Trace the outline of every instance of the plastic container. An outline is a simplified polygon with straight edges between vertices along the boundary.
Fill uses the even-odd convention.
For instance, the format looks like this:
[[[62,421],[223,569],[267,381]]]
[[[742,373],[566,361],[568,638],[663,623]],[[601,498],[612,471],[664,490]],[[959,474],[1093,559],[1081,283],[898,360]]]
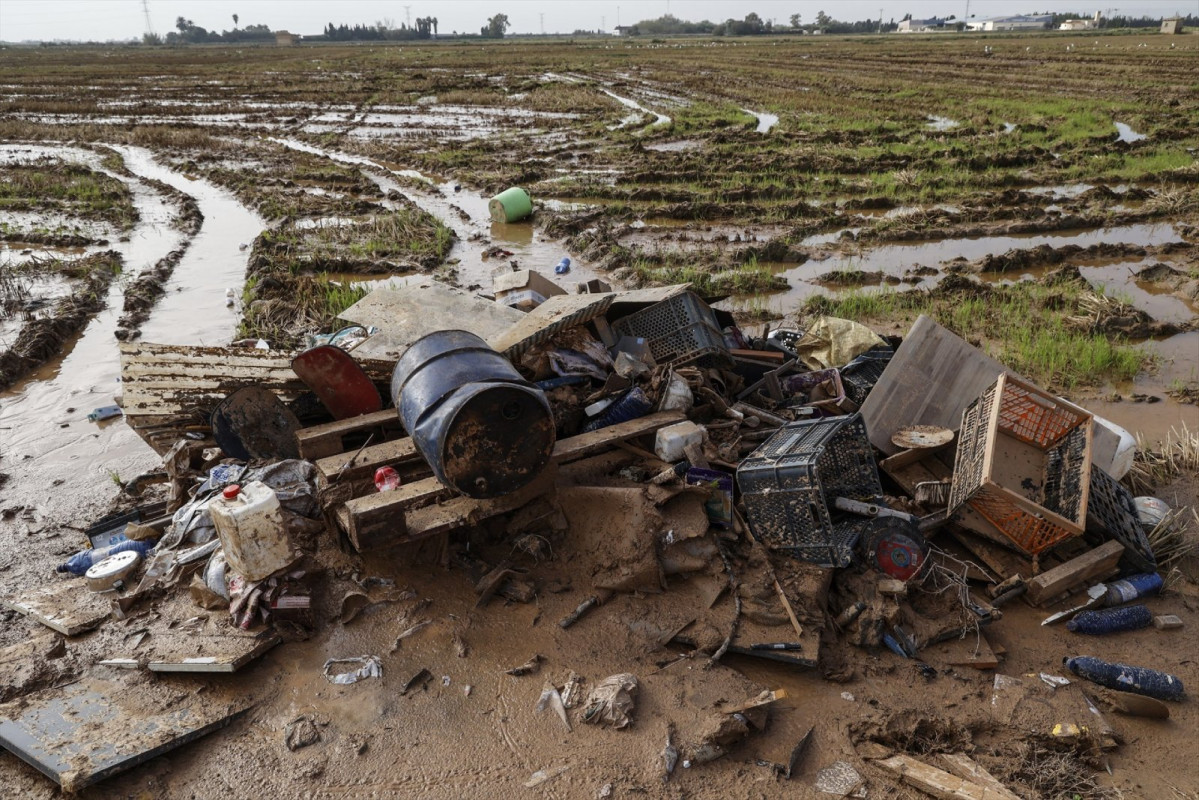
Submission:
[[[475,334],[459,330],[444,330],[427,335],[411,345],[396,364],[391,383],[391,394],[405,429],[439,481],[473,498],[491,498],[509,494],[533,482],[549,462],[555,441],[555,422],[544,393],[521,377],[509,361]]]
[[[563,257],[554,268],[555,274],[565,274],[569,272],[571,267],[571,259],[568,257]]]
[[[1125,549],[1120,561],[1123,568],[1144,572],[1153,572],[1158,566],[1138,513],[1132,494],[1104,470],[1092,465],[1087,510],[1085,537],[1090,544],[1099,545],[1108,540],[1119,541]]]
[[[849,565],[860,530],[853,524],[834,525],[830,513],[838,497],[869,501],[882,495],[876,463],[861,414],[855,414],[785,424],[740,464],[735,478],[743,496],[748,522],[755,536],[769,547],[821,565],[843,567]]]
[[[1088,655],[1064,659],[1065,666],[1074,674],[1105,687],[1164,700],[1180,701],[1185,694],[1182,682],[1178,677],[1158,670],[1105,661]]]
[[[1083,611],[1067,622],[1066,629],[1079,634],[1098,635],[1141,629],[1152,624],[1153,615],[1146,606],[1142,605],[1131,606],[1090,611]]]
[[[704,428],[689,421],[683,421],[658,430],[655,436],[654,452],[662,460],[671,463],[681,460],[684,456],[685,448],[690,445],[702,445],[704,436]]]
[[[85,573],[88,588],[95,592],[104,592],[119,588],[125,579],[134,573],[143,556],[136,550],[126,550],[110,556],[90,567]]]
[[[255,481],[242,486],[230,485],[209,505],[209,511],[221,542],[230,569],[248,581],[260,581],[290,564],[294,559],[278,499],[272,489],[260,481]]]
[[[703,486],[711,492],[705,504],[705,508],[710,524],[717,528],[729,529],[733,527],[733,502],[734,480],[732,475],[721,471],[690,466],[685,472],[685,485],[690,486]]]
[[[401,484],[401,478],[395,469],[389,466],[384,466],[377,469],[374,476],[374,483],[378,491],[382,492],[396,490]]]
[[[612,323],[612,329],[617,335],[645,339],[655,362],[660,365],[679,366],[697,362],[704,367],[726,367],[732,364],[721,329],[711,307],[692,291],[686,291],[623,317]]]
[[[1137,515],[1146,531],[1151,531],[1171,512],[1170,506],[1162,500],[1148,496],[1134,498],[1134,505]]]
[[[80,551],[56,568],[58,573],[67,572],[77,576],[84,575],[89,568],[118,553],[132,551],[139,553],[143,557],[154,548],[155,542],[144,540],[139,541],[131,540],[125,540],[109,546],[90,550]]]
[[[519,221],[529,216],[532,212],[532,200],[528,193],[520,187],[511,187],[490,199],[488,206],[490,215],[493,222],[502,223],[510,223]]]
[[[677,410],[685,413],[691,410],[694,404],[694,396],[687,381],[681,376],[672,372],[659,405],[659,411]]]
[[[601,429],[605,427],[639,418],[649,414],[652,409],[652,405],[640,387],[634,387],[619,400],[608,407],[601,416],[587,423],[583,429],[585,433]]]
[[[1130,576],[1128,578],[1107,583],[1107,592],[1103,601],[1104,605],[1113,606],[1124,604],[1143,597],[1155,595],[1160,592],[1163,586],[1163,579],[1157,573],[1149,573]]]

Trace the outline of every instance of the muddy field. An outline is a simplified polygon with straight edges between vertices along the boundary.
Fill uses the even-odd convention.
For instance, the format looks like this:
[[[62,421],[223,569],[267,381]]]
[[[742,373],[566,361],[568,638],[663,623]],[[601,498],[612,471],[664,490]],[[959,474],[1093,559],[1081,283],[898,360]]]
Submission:
[[[488,293],[495,268],[550,269],[565,255],[574,263],[564,287],[598,276],[621,288],[689,281],[747,323],[830,312],[900,335],[924,312],[1022,373],[1158,445],[1172,430],[1199,430],[1199,130],[1196,121],[1199,37],[1053,35],[980,39],[970,37],[460,44],[370,48],[0,49],[0,590],[43,582],[55,561],[79,548],[80,530],[118,501],[119,485],[161,462],[121,420],[91,424],[85,415],[119,391],[117,340],[214,345],[258,337],[279,348],[339,327],[335,317],[372,287],[424,275]],[[685,599],[624,597],[567,632],[556,626],[586,586],[563,537],[553,558],[521,556],[541,590],[534,603],[475,606],[470,562],[370,561],[329,552],[328,610],[356,575],[395,578],[391,599],[350,626],[332,622],[313,639],[279,648],[243,674],[203,683],[199,695],[225,700],[251,693],[256,707],[228,730],[84,793],[90,797],[289,796],[808,797],[817,771],[842,758],[864,770],[874,797],[916,797],[862,762],[876,746],[923,755],[969,745],[980,762],[1033,797],[1199,797],[1199,779],[1177,757],[1199,726],[1192,699],[1166,724],[1120,717],[1126,746],[1103,759],[1057,765],[1096,784],[1037,786],[1055,756],[995,725],[987,714],[992,674],[950,666],[931,682],[900,658],[831,643],[818,670],[798,671],[735,656],[713,671],[650,643]],[[787,688],[768,731],[726,759],[660,778],[660,756],[669,728],[684,738],[703,724],[696,708],[752,696],[762,688]],[[544,681],[562,682],[571,669],[591,680],[630,669],[643,677],[644,701],[632,730],[565,729],[533,708]],[[1146,631],[1103,641],[1107,658],[1136,661],[1147,652],[1198,686],[1195,564],[1160,605],[1188,621],[1183,631]],[[1014,604],[998,632],[1010,676],[1055,669],[1072,645],[1062,629],[1039,627],[1037,610]],[[44,684],[61,682],[124,645],[137,620],[73,641]],[[383,654],[384,679],[331,687],[319,674],[326,657]],[[492,224],[486,199],[510,185],[524,185],[537,201],[532,223]],[[0,781],[17,796],[53,796],[49,782],[5,752],[0,755]],[[304,713],[315,718],[321,741],[294,753],[284,746],[284,727]],[[790,784],[761,762],[780,763],[810,725],[814,744]],[[1194,475],[1172,475],[1154,490],[1172,504],[1195,503]],[[0,647],[40,634],[35,624],[3,611]],[[536,653],[546,657],[538,676],[504,674]],[[399,688],[423,667],[434,680],[401,697]],[[434,625],[396,646],[397,634],[425,618]],[[494,563],[500,543],[484,537],[473,543]]]

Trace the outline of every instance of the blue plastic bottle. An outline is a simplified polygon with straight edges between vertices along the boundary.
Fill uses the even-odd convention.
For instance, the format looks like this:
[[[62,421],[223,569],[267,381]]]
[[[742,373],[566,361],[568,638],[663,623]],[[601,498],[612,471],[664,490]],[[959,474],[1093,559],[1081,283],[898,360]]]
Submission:
[[[1082,612],[1066,623],[1067,629],[1073,632],[1092,635],[1098,635],[1147,628],[1152,622],[1153,615],[1144,604],[1124,607]]]
[[[565,274],[570,271],[571,263],[571,259],[568,257],[563,257],[555,267],[554,270],[556,274]]]
[[[144,557],[154,546],[156,542],[141,540],[129,540],[105,547],[81,551],[75,554],[55,569],[58,573],[67,572],[77,576],[82,575],[92,566],[110,556],[121,552],[135,551]]]
[[[1088,656],[1082,656],[1064,659],[1065,666],[1076,675],[1103,686],[1117,690],[1143,695],[1163,700],[1181,701],[1185,693],[1181,680],[1173,675],[1152,669],[1111,662]]]
[[[1104,600],[1104,605],[1111,606],[1120,605],[1142,597],[1156,595],[1163,588],[1163,579],[1157,573],[1144,573],[1130,576],[1128,578],[1107,583],[1108,590]]]

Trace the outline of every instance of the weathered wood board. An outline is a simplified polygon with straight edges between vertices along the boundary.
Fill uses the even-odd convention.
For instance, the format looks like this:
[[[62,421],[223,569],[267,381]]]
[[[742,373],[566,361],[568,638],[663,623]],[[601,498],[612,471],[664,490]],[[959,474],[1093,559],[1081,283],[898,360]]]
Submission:
[[[0,605],[29,617],[68,637],[93,629],[102,623],[110,614],[111,603],[107,596],[96,593],[87,588],[85,579],[81,578],[63,581],[52,581],[39,586],[30,588],[17,595],[0,598]]]

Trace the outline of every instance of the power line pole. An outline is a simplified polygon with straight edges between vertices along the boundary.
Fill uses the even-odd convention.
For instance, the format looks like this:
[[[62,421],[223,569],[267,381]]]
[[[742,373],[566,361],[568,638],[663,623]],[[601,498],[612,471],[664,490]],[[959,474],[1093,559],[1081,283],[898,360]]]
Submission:
[[[882,33],[883,21],[884,9],[880,7],[880,18],[878,32],[880,34]]]
[[[410,28],[411,26],[410,5],[404,5],[403,7],[405,11],[406,26]]]
[[[544,21],[544,13],[539,13],[540,21],[541,34],[543,35],[545,34]]]
[[[606,18],[605,16],[601,16],[601,32],[606,32]]]
[[[150,36],[154,35],[148,4],[148,0],[142,0],[143,9],[146,26],[146,33]]]

